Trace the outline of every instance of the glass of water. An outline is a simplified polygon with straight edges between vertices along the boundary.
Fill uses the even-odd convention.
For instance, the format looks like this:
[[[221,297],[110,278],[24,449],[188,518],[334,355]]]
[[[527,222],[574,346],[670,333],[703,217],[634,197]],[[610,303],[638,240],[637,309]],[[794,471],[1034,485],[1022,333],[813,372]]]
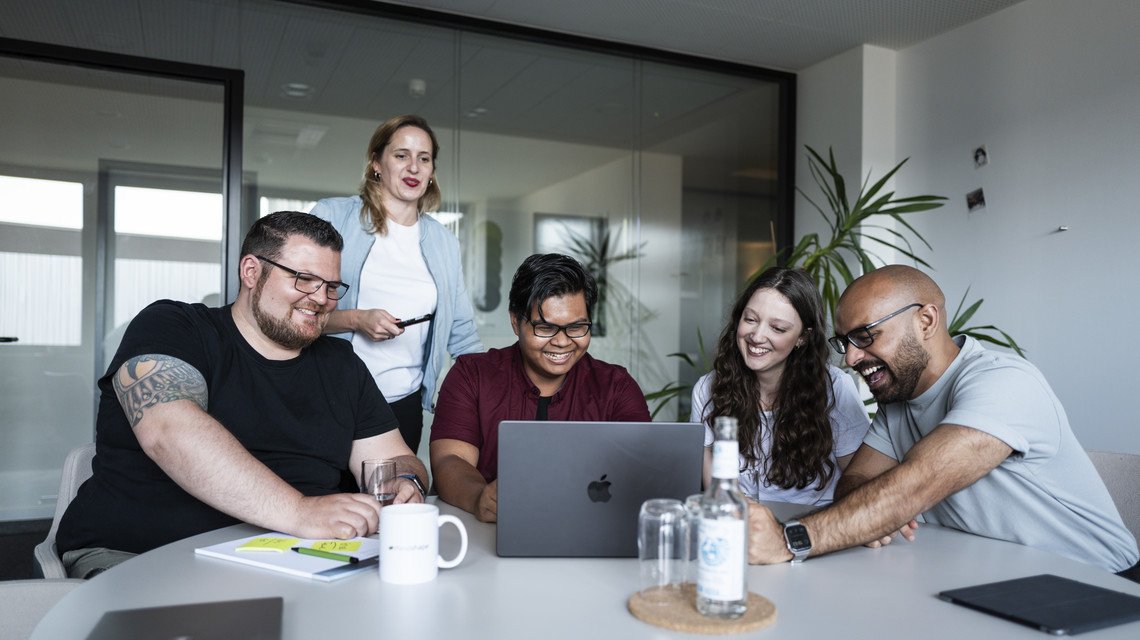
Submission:
[[[643,503],[639,515],[639,534],[638,541],[640,572],[640,595],[647,602],[661,604],[676,602],[687,576],[689,560],[689,521],[687,509],[678,499],[652,499]]]
[[[687,564],[687,574],[686,581],[695,585],[697,581],[698,569],[698,556],[699,547],[698,542],[701,514],[700,501],[704,494],[695,494],[687,497],[684,503],[687,513],[689,532],[689,552]]]
[[[396,476],[395,461],[390,459],[370,459],[362,461],[362,466],[360,479],[362,492],[370,494],[383,506],[391,505],[396,495]]]

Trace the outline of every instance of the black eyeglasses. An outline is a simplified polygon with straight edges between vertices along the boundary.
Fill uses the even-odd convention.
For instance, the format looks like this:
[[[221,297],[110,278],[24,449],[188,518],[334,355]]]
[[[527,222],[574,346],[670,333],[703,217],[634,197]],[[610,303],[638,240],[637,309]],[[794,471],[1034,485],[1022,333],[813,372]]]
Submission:
[[[831,337],[828,341],[832,348],[839,354],[845,354],[849,343],[860,349],[865,349],[873,343],[875,336],[871,333],[871,329],[912,308],[925,306],[920,303],[912,303],[866,325],[854,329],[843,335]]]
[[[573,323],[566,325],[559,325],[543,321],[536,322],[526,318],[526,322],[530,324],[536,337],[547,338],[551,338],[557,335],[561,331],[565,333],[567,337],[574,339],[584,337],[591,332],[592,323],[588,322]]]
[[[257,254],[256,258],[295,276],[295,289],[301,292],[309,294],[317,293],[324,286],[328,299],[338,300],[349,290],[349,285],[338,281],[327,281],[313,274],[294,270]]]

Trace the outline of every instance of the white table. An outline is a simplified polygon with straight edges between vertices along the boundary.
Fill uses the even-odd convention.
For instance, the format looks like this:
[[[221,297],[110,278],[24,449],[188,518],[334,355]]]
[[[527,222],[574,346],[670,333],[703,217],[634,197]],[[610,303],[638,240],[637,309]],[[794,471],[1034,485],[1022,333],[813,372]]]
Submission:
[[[466,560],[456,569],[442,570],[434,583],[412,586],[388,585],[372,572],[325,584],[195,555],[192,549],[261,532],[244,524],[202,534],[145,553],[97,577],[68,594],[37,627],[33,639],[84,638],[106,610],[273,596],[284,597],[284,638],[297,640],[375,638],[398,640],[483,638],[519,638],[547,640],[566,638],[691,638],[695,636],[657,629],[634,618],[626,610],[626,598],[639,587],[636,559],[500,559],[494,554],[495,528],[441,502],[441,511],[461,516],[469,531],[470,544]],[[855,548],[798,564],[749,568],[749,588],[776,603],[777,623],[748,637],[775,638],[882,638],[931,639],[1046,638],[1039,632],[938,600],[934,595],[942,590],[1042,573],[1052,573],[1140,596],[1140,585],[1090,566],[1022,546],[925,525],[914,543],[897,542],[882,549]],[[1092,640],[1140,637],[1140,622],[1081,635]],[[458,548],[458,538],[452,527],[445,527],[440,549],[447,558]]]

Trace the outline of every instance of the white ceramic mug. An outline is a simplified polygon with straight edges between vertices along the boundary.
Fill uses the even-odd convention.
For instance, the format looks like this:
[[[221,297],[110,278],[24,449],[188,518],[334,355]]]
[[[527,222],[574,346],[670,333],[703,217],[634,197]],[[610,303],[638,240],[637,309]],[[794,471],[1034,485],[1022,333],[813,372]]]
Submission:
[[[432,504],[412,503],[382,507],[379,533],[380,549],[380,576],[383,581],[398,584],[414,584],[428,582],[436,578],[439,568],[449,568],[457,566],[465,557],[468,543],[466,528],[459,519],[450,515],[440,515],[438,507]],[[461,541],[460,549],[456,557],[446,561],[438,554],[439,528],[449,522],[458,529]]]

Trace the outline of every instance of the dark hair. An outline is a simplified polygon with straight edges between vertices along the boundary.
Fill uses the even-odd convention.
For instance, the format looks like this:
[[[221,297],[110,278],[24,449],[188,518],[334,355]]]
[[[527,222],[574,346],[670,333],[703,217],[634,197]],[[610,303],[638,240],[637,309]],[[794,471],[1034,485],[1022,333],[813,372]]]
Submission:
[[[832,461],[833,435],[828,413],[833,404],[822,301],[815,284],[807,273],[799,269],[775,267],[765,271],[747,285],[738,297],[718,342],[710,401],[713,408],[704,417],[710,428],[718,415],[738,418],[738,437],[740,452],[748,466],[767,462],[766,482],[780,487],[801,489],[818,480],[817,489],[824,488],[836,471]],[[772,289],[786,297],[798,314],[803,325],[802,345],[793,349],[786,359],[777,394],[767,461],[760,460],[761,412],[761,396],[756,374],[746,367],[738,346],[736,330],[749,299],[760,289]]]
[[[428,134],[432,144],[433,178],[417,204],[418,212],[433,211],[438,208],[442,199],[438,176],[435,175],[434,166],[439,150],[437,138],[425,119],[417,115],[407,114],[391,118],[379,125],[370,139],[366,153],[366,159],[360,193],[363,203],[361,214],[362,223],[369,226],[375,233],[386,234],[386,221],[388,213],[381,201],[381,182],[372,169],[372,162],[381,156],[383,152],[399,129],[410,126],[420,128]]]
[[[594,277],[574,258],[562,254],[550,253],[532,255],[525,259],[514,274],[509,295],[508,306],[509,312],[520,320],[529,318],[530,310],[539,304],[541,315],[541,304],[549,298],[582,292],[584,296],[587,308],[587,314],[591,319],[597,298],[597,285]]]
[[[311,214],[293,211],[278,211],[257,220],[246,235],[242,245],[240,255],[258,255],[274,260],[278,258],[282,249],[291,235],[300,235],[323,247],[329,248],[341,253],[343,249],[343,239],[339,232],[328,222]]]

